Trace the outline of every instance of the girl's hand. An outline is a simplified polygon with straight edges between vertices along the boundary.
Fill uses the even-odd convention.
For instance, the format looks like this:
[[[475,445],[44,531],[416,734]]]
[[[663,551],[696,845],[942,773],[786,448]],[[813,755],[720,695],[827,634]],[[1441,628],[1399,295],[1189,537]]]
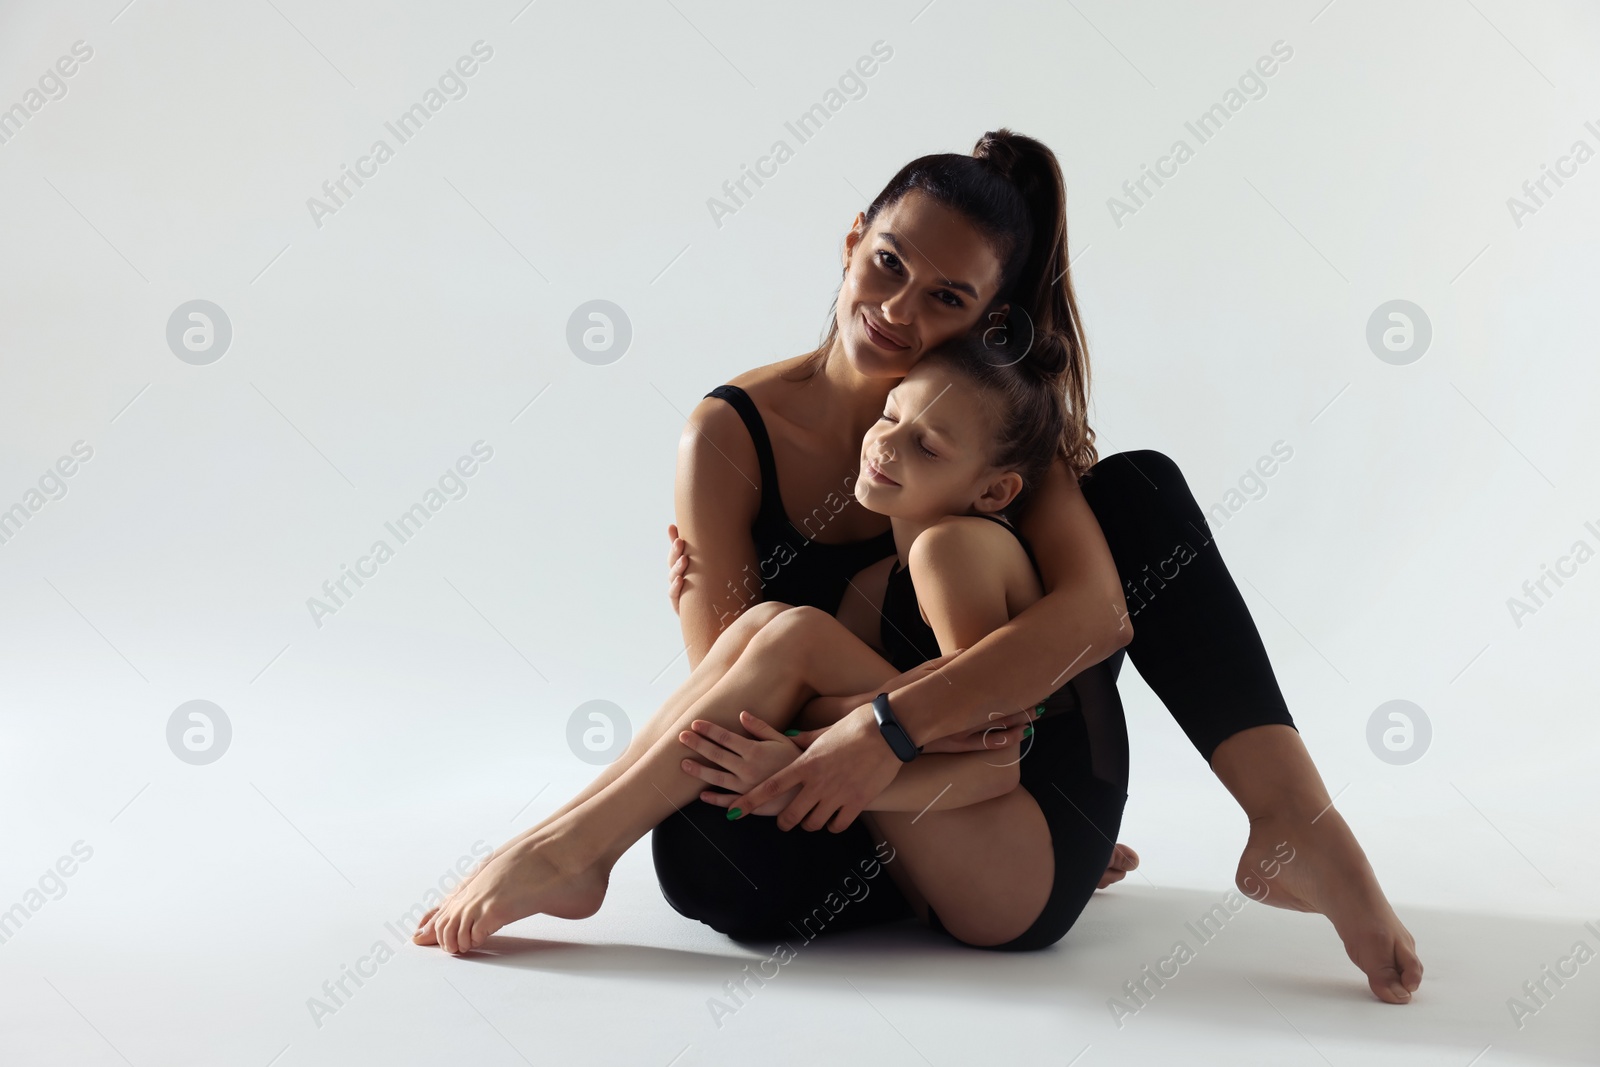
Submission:
[[[677,525],[673,523],[668,525],[668,532],[671,543],[671,549],[669,555],[669,598],[675,614],[679,612],[679,603],[684,577],[688,568],[689,561],[686,549],[686,542],[679,536]]]
[[[691,729],[680,732],[679,740],[715,766],[709,766],[686,758],[682,763],[684,771],[728,792],[702,791],[701,799],[716,806],[730,807],[733,801],[791,764],[808,744],[825,731],[818,729],[791,739],[760,718],[744,710],[740,716],[742,724],[751,736],[742,736],[714,723],[699,719],[692,721]],[[747,815],[775,815],[788,805],[797,789],[765,803]],[[803,738],[807,745],[797,743]]]
[[[927,742],[921,750],[926,753],[942,752],[947,753],[979,751],[1013,751],[1021,744],[1023,728],[1035,721],[1035,713],[1031,710],[1024,710],[997,719],[963,734],[952,735]]]

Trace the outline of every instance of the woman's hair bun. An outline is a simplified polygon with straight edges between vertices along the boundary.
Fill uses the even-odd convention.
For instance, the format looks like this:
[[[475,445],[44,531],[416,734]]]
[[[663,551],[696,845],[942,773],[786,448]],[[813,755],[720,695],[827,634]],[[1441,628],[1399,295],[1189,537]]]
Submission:
[[[1014,181],[1014,173],[1021,158],[1014,134],[1008,129],[1001,129],[987,132],[979,139],[972,152],[973,157],[985,162],[1003,177]]]

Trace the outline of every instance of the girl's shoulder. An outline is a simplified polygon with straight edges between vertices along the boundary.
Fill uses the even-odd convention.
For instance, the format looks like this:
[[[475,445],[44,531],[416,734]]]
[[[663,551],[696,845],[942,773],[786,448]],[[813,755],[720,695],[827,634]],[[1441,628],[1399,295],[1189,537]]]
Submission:
[[[930,556],[955,558],[972,557],[994,561],[1019,561],[1024,568],[1029,567],[1029,557],[1019,531],[1004,521],[985,518],[973,515],[952,515],[939,520],[917,535],[908,552],[908,563],[913,565],[916,558]]]
[[[908,566],[914,582],[938,579],[938,572],[959,569],[966,574],[981,571],[993,576],[993,580],[1003,586],[1012,617],[1042,595],[1042,587],[1032,559],[1018,531],[1008,523],[971,515],[945,517],[922,531],[913,542],[908,553]]]

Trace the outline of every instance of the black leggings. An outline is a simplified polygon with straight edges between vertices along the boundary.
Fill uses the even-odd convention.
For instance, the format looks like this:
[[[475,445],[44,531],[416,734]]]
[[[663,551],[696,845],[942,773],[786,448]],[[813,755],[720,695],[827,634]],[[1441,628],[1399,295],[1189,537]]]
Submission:
[[[1216,548],[1205,518],[1176,465],[1162,453],[1138,450],[1106,457],[1081,482],[1117,565],[1136,636],[1124,651],[1208,762],[1219,743],[1240,730],[1270,723],[1293,724],[1253,621]],[[737,940],[805,942],[824,932],[841,932],[911,917],[912,908],[878,861],[893,862],[878,850],[862,818],[844,832],[779,830],[773,817],[727,821],[725,810],[695,800],[658,825],[652,833],[653,858],[663,894],[674,909]],[[1059,722],[1040,721],[1038,737],[1050,726],[1084,739],[1083,746],[1055,744],[1024,757],[1024,786],[1060,817],[1051,819],[1056,884],[1045,912],[1024,937],[992,948],[1032,950],[1056,942],[1076,920],[1108,863],[1120,823],[1128,780],[1126,727],[1114,684],[1120,653],[1073,678],[1080,710]],[[1050,764],[1030,759],[1046,751],[1059,753]]]

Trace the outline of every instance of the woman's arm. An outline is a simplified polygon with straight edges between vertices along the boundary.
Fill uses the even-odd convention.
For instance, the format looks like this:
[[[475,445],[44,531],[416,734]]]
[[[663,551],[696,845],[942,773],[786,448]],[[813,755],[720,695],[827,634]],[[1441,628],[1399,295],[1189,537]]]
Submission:
[[[936,673],[915,681],[898,692],[892,704],[897,717],[916,744],[980,726],[994,713],[1003,714],[1036,704],[1080,672],[1112,655],[1131,641],[1133,633],[1116,567],[1093,513],[1062,459],[1056,460],[1020,526],[1038,560],[1045,596],[1021,613],[967,645],[965,652]]]
[[[749,530],[760,506],[759,464],[749,432],[730,403],[708,396],[695,407],[680,438],[675,479],[675,508],[678,534],[686,543],[685,554],[693,554],[694,570],[684,575],[675,601],[691,669],[698,665],[724,628],[748,607],[762,600],[757,551]]]
[[[794,728],[819,734],[858,708],[869,705],[878,692],[892,693],[906,685],[913,679],[938,670],[950,657],[941,657],[920,665],[912,671],[893,678],[881,689],[845,697],[813,697],[790,725]],[[921,746],[926,753],[954,753],[984,751],[999,752],[1037,718],[1031,708],[1004,715],[998,715],[970,731],[928,741]]]

